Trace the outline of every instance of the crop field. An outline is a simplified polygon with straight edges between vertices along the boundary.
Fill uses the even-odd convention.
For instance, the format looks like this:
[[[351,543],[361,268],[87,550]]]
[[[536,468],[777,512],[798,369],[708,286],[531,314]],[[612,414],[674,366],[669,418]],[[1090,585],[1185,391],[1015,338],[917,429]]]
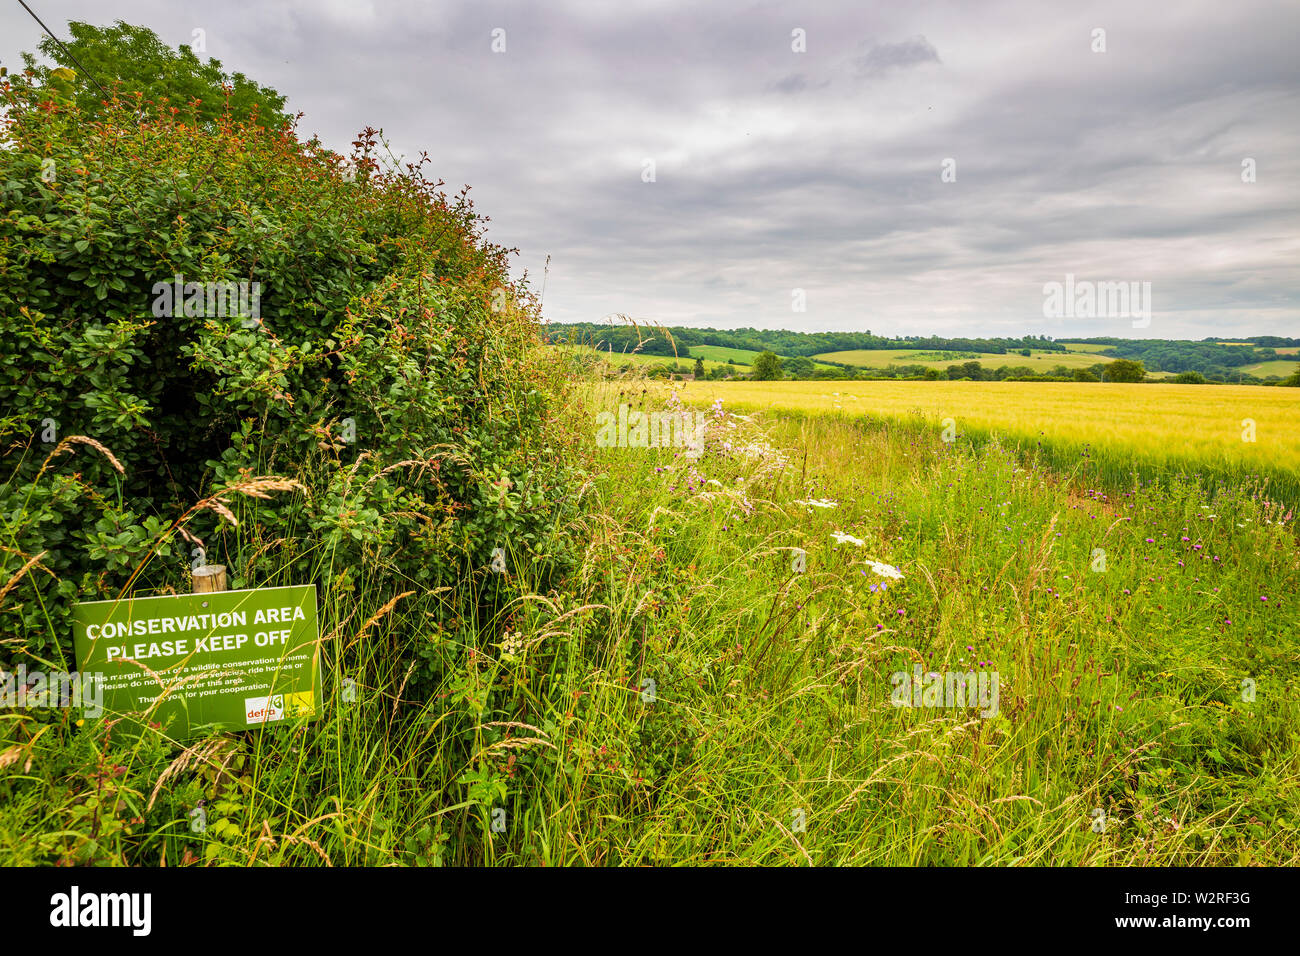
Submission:
[[[693,346],[688,350],[692,356],[697,356],[725,364],[729,358],[737,365],[751,365],[755,357],[761,353],[754,350],[704,345],[706,346]]]
[[[725,364],[729,358],[737,365],[746,366],[752,365],[754,358],[761,353],[757,351],[745,349],[705,345],[703,346],[691,346],[689,352],[692,357],[700,356],[706,360],[706,368],[708,360],[713,360],[721,364]],[[814,362],[819,367],[831,368],[835,367],[822,362]],[[784,361],[790,356],[782,356]]]
[[[890,365],[906,365],[913,364],[942,369],[968,361],[978,361],[986,368],[1025,366],[1037,373],[1046,372],[1058,365],[1071,369],[1087,368],[1110,359],[1085,352],[1060,352],[1031,350],[1031,356],[1024,356],[1017,352],[999,353],[977,353],[974,358],[946,359],[924,357],[934,355],[933,350],[919,349],[886,349],[882,350],[855,350],[824,353],[814,356],[815,359],[867,368],[884,368]]]
[[[1300,360],[1294,359],[1285,359],[1274,360],[1245,366],[1240,370],[1261,378],[1272,376],[1284,378],[1295,372]]]
[[[1275,352],[1281,355],[1293,355],[1300,352],[1300,347],[1294,346],[1281,346],[1273,348]],[[1216,343],[1217,345],[1234,346],[1254,347],[1254,343],[1246,342],[1239,342],[1221,341]]]
[[[1051,456],[1054,464],[1121,484],[1134,470],[1149,476],[1169,470],[1199,474],[1214,481],[1269,480],[1271,493],[1291,502],[1300,502],[1300,390],[1261,387],[1086,383],[938,382],[877,381],[873,382],[694,383],[682,393],[685,399],[709,403],[720,397],[727,407],[893,418],[922,419],[937,429],[950,418],[958,432],[983,437],[995,435],[1029,444]]]
[[[1098,353],[1112,347],[1106,344],[1094,343],[1080,343],[1066,342],[1062,343],[1068,351],[1082,353]]]

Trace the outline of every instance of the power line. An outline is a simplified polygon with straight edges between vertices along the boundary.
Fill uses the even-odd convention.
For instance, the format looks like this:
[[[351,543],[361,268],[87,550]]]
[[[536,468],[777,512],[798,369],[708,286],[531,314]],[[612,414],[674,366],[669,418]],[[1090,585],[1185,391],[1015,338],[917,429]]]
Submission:
[[[21,6],[32,16],[44,31],[58,46],[73,64],[99,88],[106,98],[111,98],[109,93],[93,74],[82,66],[58,37],[57,38],[32,10],[24,0],[18,0]]]

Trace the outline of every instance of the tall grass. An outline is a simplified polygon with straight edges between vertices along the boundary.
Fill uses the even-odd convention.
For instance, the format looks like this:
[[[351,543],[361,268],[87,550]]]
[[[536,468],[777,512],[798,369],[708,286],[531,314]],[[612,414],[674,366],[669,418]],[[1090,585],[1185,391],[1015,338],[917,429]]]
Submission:
[[[337,567],[328,551],[316,554],[329,702],[317,723],[213,736],[183,751],[158,735],[121,747],[71,714],[5,713],[0,760],[0,862],[395,864],[1293,864],[1300,860],[1300,687],[1294,654],[1300,569],[1293,526],[1278,509],[1246,496],[1178,482],[1108,494],[1071,481],[995,441],[943,443],[928,425],[819,416],[756,418],[713,410],[705,454],[694,460],[681,449],[590,448],[579,523],[580,564],[560,588],[536,594],[524,559],[506,582],[501,610],[452,621],[431,613],[427,592],[377,606],[366,596],[392,569],[376,565]],[[1000,709],[987,719],[974,708],[893,707],[891,674],[923,670],[997,672]],[[665,393],[627,382],[593,391],[582,416],[628,404],[657,408]],[[256,533],[255,501],[239,501],[236,554],[275,553]],[[262,560],[256,585],[292,583]],[[902,581],[877,575],[868,559],[901,568]],[[206,832],[192,832],[191,813],[204,800]],[[422,667],[396,665],[413,645]],[[794,571],[795,547],[807,552],[804,571]],[[837,544],[833,531],[864,542]]]

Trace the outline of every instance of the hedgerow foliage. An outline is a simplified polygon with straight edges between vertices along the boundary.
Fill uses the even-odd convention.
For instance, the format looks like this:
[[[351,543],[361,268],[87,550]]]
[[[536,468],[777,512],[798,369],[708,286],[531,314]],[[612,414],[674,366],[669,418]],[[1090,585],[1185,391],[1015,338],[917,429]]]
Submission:
[[[524,285],[508,281],[508,251],[483,239],[484,221],[463,192],[449,197],[422,173],[426,163],[381,165],[376,130],[361,133],[350,161],[283,128],[276,131],[207,114],[113,99],[86,115],[60,86],[5,85],[0,167],[0,584],[0,664],[17,658],[69,663],[71,602],[187,587],[192,557],[229,565],[232,587],[318,582],[322,588],[357,588],[351,574],[367,568],[367,600],[377,605],[398,593],[439,594],[443,611],[461,615],[501,588],[487,569],[496,546],[538,581],[563,564],[567,474],[554,405],[564,386],[535,344],[536,304]],[[261,320],[190,313],[178,302],[170,315],[156,315],[156,283],[257,281]],[[263,475],[285,479],[270,496],[249,480]]]

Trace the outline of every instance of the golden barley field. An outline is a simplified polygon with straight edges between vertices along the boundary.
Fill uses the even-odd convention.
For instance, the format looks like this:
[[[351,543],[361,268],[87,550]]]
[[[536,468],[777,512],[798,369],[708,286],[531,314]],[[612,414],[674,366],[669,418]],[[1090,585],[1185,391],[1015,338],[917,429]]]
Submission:
[[[846,382],[793,381],[692,382],[680,387],[684,401],[710,403],[721,397],[726,408],[744,411],[766,409],[924,419],[939,428],[950,418],[958,431],[1037,441],[1056,447],[1088,446],[1090,453],[1120,467],[1126,462],[1174,466],[1222,475],[1271,474],[1276,484],[1294,484],[1300,477],[1300,388],[1099,383],[1044,383],[949,381],[876,381]]]

